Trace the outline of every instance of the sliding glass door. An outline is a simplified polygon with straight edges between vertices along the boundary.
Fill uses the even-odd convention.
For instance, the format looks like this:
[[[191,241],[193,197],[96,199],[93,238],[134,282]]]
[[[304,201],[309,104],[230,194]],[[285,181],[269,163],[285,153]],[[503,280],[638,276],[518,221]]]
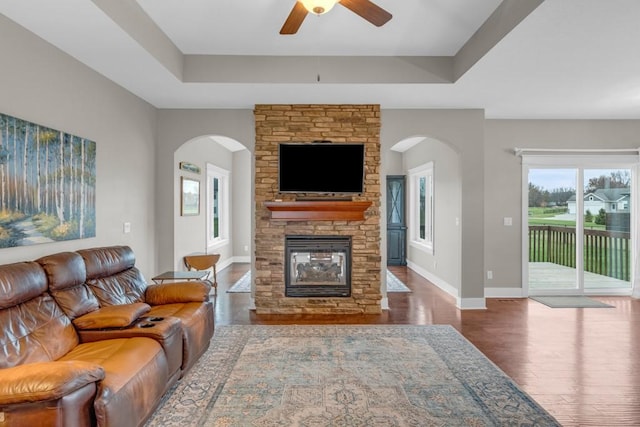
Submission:
[[[583,175],[584,197],[583,207],[582,211],[584,216],[583,238],[584,244],[584,290],[589,291],[607,293],[611,290],[631,290],[631,212],[632,200],[631,169],[623,168],[607,169],[585,169]]]
[[[614,294],[627,294],[631,292],[633,204],[634,171],[632,167],[607,167],[598,165],[579,167],[545,167],[541,165],[526,167],[527,185],[527,223],[524,237],[527,262],[525,268],[529,295]]]
[[[569,208],[571,202],[576,203],[577,173],[576,169],[544,168],[529,169],[528,192],[528,250],[529,254],[528,273],[529,293],[534,294],[551,290],[556,292],[567,291],[575,291],[579,288],[576,237],[577,217],[574,209]]]

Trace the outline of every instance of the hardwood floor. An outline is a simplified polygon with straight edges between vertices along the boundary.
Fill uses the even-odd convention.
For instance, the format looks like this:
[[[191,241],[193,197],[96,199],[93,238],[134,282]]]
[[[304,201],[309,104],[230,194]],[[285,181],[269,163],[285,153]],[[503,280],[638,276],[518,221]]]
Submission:
[[[403,267],[390,267],[391,271],[411,289],[413,293],[389,293],[389,310],[380,315],[337,316],[260,316],[249,310],[249,293],[226,293],[227,289],[249,269],[249,264],[235,264],[218,273],[218,294],[215,310],[215,324],[412,324],[416,325],[451,324],[565,426],[640,426],[640,301],[629,297],[595,297],[615,308],[553,309],[528,299],[487,299],[487,310],[460,311],[456,308],[454,299],[411,270]]]

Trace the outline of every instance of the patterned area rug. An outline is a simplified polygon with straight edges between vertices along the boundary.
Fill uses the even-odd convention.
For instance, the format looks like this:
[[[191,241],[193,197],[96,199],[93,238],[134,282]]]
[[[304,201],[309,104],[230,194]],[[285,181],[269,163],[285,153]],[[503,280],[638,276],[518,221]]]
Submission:
[[[250,292],[251,280],[251,273],[252,272],[248,271],[233,285],[226,292],[233,293],[243,293]],[[412,292],[405,284],[388,270],[387,271],[387,292]]]
[[[210,348],[188,374],[175,386],[147,426],[387,426],[560,426],[553,418],[453,328],[446,325],[424,326],[361,326],[339,325],[305,326],[235,326],[218,326]]]

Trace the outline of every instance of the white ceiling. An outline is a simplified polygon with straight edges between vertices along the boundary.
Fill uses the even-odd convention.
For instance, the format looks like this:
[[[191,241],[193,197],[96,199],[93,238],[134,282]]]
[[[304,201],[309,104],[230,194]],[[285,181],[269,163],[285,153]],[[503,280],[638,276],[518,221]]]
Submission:
[[[275,55],[373,55],[440,56],[454,55],[496,8],[502,0],[375,0],[376,4],[392,13],[393,19],[379,29],[338,4],[328,13],[322,16],[308,14],[297,34],[290,36],[281,36],[279,31],[296,0],[256,0],[250,1],[228,0],[137,0],[143,8],[184,54]]]
[[[381,78],[330,78],[341,68],[323,56],[330,55],[354,62],[365,56],[455,57],[502,1],[498,0],[378,0],[374,2],[394,15],[384,27],[375,27],[340,5],[321,17],[308,15],[297,35],[281,36],[278,32],[296,0],[56,0],[0,0],[1,13],[158,108],[250,108],[259,103],[378,103],[383,108],[482,108],[488,118],[640,118],[640,0],[547,0],[488,47],[486,53],[467,67],[468,71],[447,82],[428,82],[392,73]],[[213,65],[197,67],[190,62],[211,59]],[[267,64],[275,59],[285,72]],[[505,3],[532,2],[536,0],[505,0]],[[314,76],[294,76],[297,70]],[[316,82],[316,74],[330,77]],[[492,24],[502,24],[500,14]],[[227,66],[228,75],[217,74]]]

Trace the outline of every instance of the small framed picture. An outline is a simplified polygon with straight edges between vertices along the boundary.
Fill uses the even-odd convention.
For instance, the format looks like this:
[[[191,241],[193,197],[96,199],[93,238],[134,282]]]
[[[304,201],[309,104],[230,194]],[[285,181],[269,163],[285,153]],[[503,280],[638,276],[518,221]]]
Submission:
[[[190,216],[199,215],[200,207],[200,181],[193,179],[181,177],[181,216]]]

